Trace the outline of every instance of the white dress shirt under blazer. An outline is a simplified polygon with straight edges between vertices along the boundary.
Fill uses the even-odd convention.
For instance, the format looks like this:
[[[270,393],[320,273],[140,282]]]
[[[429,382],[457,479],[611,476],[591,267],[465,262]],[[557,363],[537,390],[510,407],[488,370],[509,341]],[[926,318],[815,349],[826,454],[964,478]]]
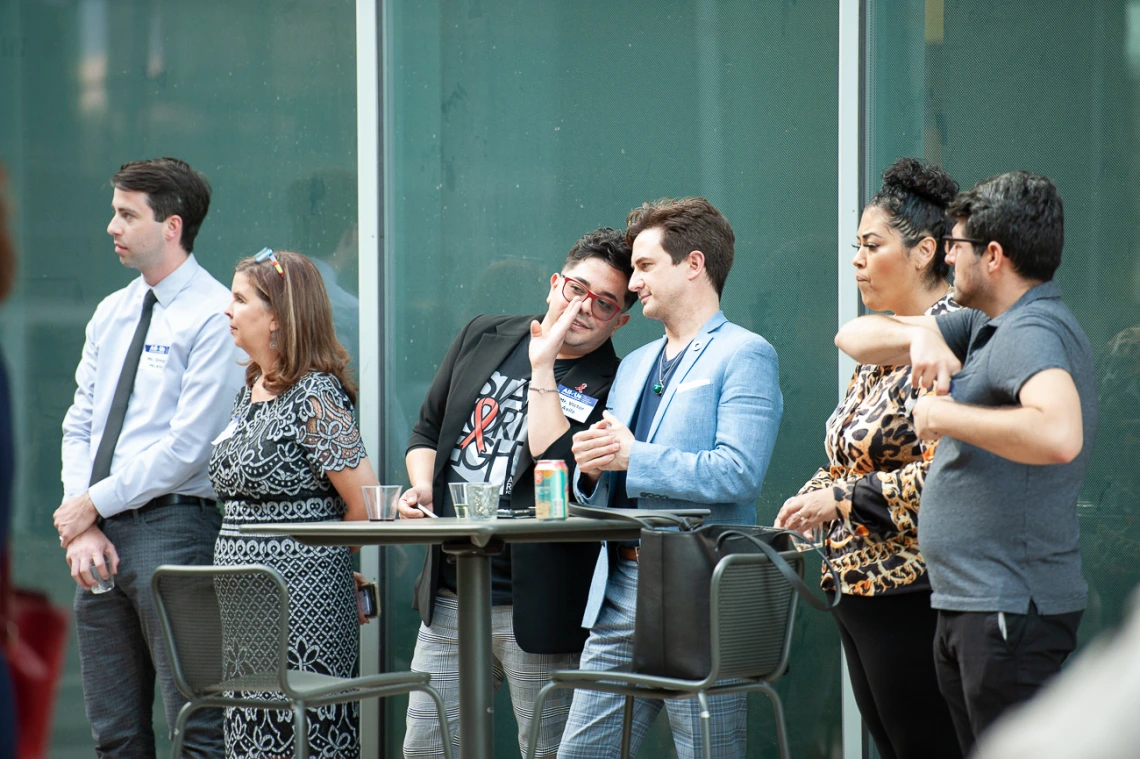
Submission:
[[[109,478],[89,487],[92,468],[124,361],[138,323],[148,285],[142,277],[104,299],[88,324],[82,358],[76,373],[77,391],[63,424],[62,475],[65,498],[88,492],[98,512],[105,518],[142,505],[156,497],[175,493],[212,499],[216,498],[206,472],[213,441],[226,426],[235,395],[244,382],[243,353],[234,346],[225,311],[231,293],[198,264],[193,254],[153,288],[157,297]]]

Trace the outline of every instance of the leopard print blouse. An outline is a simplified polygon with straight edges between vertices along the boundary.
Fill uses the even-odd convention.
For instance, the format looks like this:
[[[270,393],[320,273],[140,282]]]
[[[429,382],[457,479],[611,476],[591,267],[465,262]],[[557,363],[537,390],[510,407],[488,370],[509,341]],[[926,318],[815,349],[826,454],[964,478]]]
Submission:
[[[842,594],[868,596],[929,589],[926,569],[917,544],[917,519],[922,488],[936,444],[919,441],[910,414],[923,391],[910,386],[910,366],[859,365],[856,369],[845,398],[827,421],[825,447],[831,465],[820,468],[798,494],[831,487],[841,518],[827,526],[826,552],[839,575]],[[925,312],[929,316],[959,309],[950,292]],[[826,590],[835,590],[831,574],[825,574],[820,585]]]

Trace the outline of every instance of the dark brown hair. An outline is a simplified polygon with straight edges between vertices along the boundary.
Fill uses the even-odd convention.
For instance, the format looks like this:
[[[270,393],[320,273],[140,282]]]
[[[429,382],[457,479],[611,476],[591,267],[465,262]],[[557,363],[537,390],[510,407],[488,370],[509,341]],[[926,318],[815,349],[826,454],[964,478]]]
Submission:
[[[309,259],[299,253],[276,250],[274,254],[284,272],[283,277],[269,260],[259,263],[252,257],[241,260],[235,268],[235,273],[243,273],[277,320],[279,327],[276,334],[278,361],[275,367],[262,367],[252,361],[247,365],[246,385],[252,387],[258,376],[264,374],[263,384],[269,392],[280,395],[310,371],[324,372],[336,376],[354,405],[356,401],[356,387],[347,368],[350,361],[349,353],[336,338],[331,305],[320,273]]]
[[[623,233],[612,228],[605,227],[589,232],[578,240],[568,253],[563,263],[563,272],[586,260],[593,258],[599,259],[622,274],[628,282],[633,272],[631,262],[631,252]],[[623,306],[627,311],[637,298],[636,293],[626,290]]]
[[[966,236],[984,240],[973,248],[976,255],[980,255],[990,241],[998,242],[1018,273],[1024,278],[1042,282],[1051,280],[1061,263],[1064,240],[1064,219],[1063,202],[1053,181],[1045,176],[1020,170],[995,176],[981,181],[969,190],[959,194],[949,208],[949,215],[965,223]]]
[[[11,290],[15,283],[16,257],[14,243],[10,235],[8,224],[8,211],[6,201],[6,176],[2,166],[0,166],[0,303],[4,300]]]
[[[695,250],[704,253],[706,274],[720,297],[734,258],[734,234],[728,220],[704,198],[692,197],[679,199],[666,198],[646,203],[630,212],[627,217],[626,242],[632,247],[637,235],[648,229],[658,228],[662,229],[662,246],[669,254],[675,267]]]
[[[923,273],[924,282],[931,286],[944,284],[949,275],[950,268],[945,259],[945,248],[941,239],[952,232],[953,223],[947,213],[947,208],[958,193],[957,183],[941,168],[925,164],[911,157],[902,157],[884,171],[882,188],[868,201],[868,207],[879,207],[886,212],[888,225],[899,232],[903,245],[908,251],[929,235],[938,243],[932,260]]]
[[[193,252],[194,242],[210,206],[211,188],[205,176],[181,160],[169,157],[125,163],[111,179],[112,186],[120,190],[146,193],[156,221],[162,222],[174,214],[182,219],[181,246],[188,253]]]

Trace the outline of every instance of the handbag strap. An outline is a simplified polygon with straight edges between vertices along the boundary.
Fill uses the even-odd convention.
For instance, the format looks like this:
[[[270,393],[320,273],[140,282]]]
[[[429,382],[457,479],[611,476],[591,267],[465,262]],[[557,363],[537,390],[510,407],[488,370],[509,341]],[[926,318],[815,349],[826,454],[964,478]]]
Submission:
[[[613,520],[628,521],[640,525],[642,529],[651,530],[660,528],[661,524],[656,524],[645,517],[635,515],[622,510],[574,505],[570,505],[569,512],[572,516]],[[688,518],[662,511],[653,511],[653,520],[667,522],[675,525],[682,531],[689,531],[693,530],[693,525]]]
[[[723,542],[730,538],[742,538],[751,542],[759,548],[799,595],[814,608],[821,611],[832,612],[841,600],[841,594],[836,592],[830,604],[815,597],[799,575],[772,546],[754,536],[739,530],[727,530],[717,537],[716,547],[719,554]],[[822,558],[833,579],[838,583],[838,574],[826,556],[816,547],[794,531],[772,529],[767,534],[784,534],[794,541],[798,540],[812,547]]]

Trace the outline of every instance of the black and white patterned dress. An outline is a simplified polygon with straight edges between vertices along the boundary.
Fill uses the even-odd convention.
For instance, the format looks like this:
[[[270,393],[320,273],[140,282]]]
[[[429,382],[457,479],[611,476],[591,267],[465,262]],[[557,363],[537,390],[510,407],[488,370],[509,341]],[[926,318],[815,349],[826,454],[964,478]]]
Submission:
[[[239,534],[240,524],[341,520],[347,506],[332,486],[325,472],[357,467],[365,455],[350,401],[336,377],[311,371],[281,395],[267,402],[251,403],[249,387],[240,392],[235,403],[232,435],[216,443],[209,466],[210,479],[225,507],[224,522],[215,547],[214,565],[265,564],[281,571],[290,590],[290,668],[343,677],[355,676],[358,671],[358,618],[349,548],[305,546],[285,536],[259,537]],[[289,711],[228,708],[224,719],[227,759],[269,759],[293,756],[293,718]],[[311,752],[314,757],[354,758],[359,756],[357,703],[308,709]],[[227,603],[225,585],[217,586],[224,627],[240,630],[249,608],[235,602]]]

